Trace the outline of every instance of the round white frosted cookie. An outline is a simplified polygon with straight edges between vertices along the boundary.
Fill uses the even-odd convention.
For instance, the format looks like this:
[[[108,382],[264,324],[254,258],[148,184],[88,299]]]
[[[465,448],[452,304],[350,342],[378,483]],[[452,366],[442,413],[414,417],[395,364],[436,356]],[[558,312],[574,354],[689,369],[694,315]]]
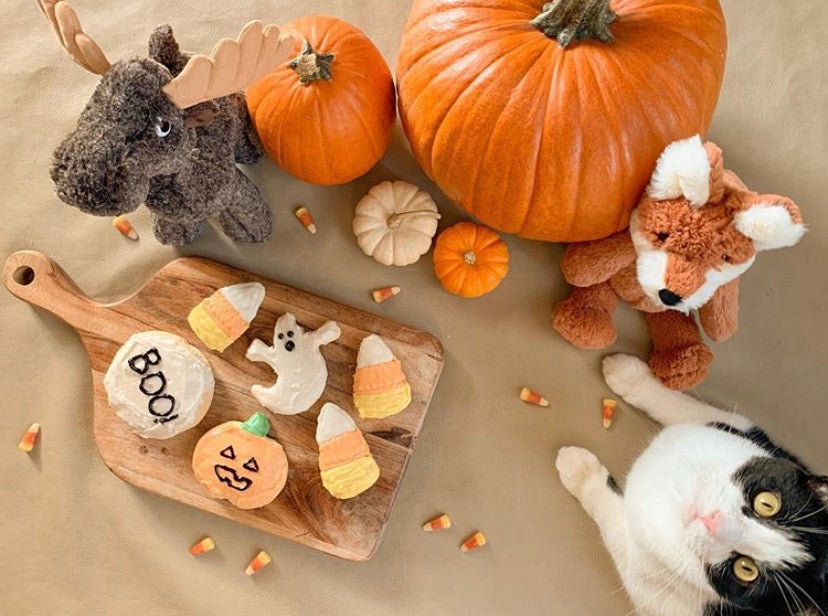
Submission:
[[[104,385],[110,406],[119,418],[126,422],[135,433],[144,438],[167,439],[193,427],[201,421],[211,404],[214,390],[214,375],[205,356],[179,336],[161,331],[146,331],[132,335],[115,355],[104,378]]]

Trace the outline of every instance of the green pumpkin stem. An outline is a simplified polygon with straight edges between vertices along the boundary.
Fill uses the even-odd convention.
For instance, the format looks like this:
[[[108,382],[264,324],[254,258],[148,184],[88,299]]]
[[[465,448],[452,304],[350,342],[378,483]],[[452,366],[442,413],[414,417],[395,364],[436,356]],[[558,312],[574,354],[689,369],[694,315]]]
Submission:
[[[243,422],[241,427],[247,431],[257,436],[264,437],[267,435],[270,429],[270,424],[266,416],[260,412],[256,412],[244,422]]]
[[[617,19],[617,14],[609,8],[610,0],[555,0],[544,4],[541,14],[530,23],[543,32],[547,37],[557,39],[558,44],[563,48],[568,47],[574,40],[594,39],[606,43],[612,43],[614,38],[608,26]]]
[[[334,54],[324,53],[314,51],[309,42],[306,40],[299,55],[289,62],[288,66],[296,72],[299,76],[300,82],[304,84],[310,84],[320,79],[328,81],[332,79],[330,67],[334,59]]]

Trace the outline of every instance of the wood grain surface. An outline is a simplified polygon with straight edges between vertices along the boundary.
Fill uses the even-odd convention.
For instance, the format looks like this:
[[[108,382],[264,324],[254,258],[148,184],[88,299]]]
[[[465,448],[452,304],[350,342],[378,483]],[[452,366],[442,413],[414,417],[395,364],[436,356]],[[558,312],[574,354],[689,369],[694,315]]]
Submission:
[[[16,297],[54,313],[77,331],[89,355],[94,387],[94,436],[101,457],[114,474],[135,486],[349,560],[368,560],[377,549],[398,488],[419,433],[443,365],[443,347],[433,335],[203,258],[179,258],[166,266],[138,292],[118,304],[102,305],[86,297],[54,262],[40,252],[24,251],[11,254],[3,268],[3,282]],[[246,349],[255,337],[271,344],[275,320],[286,311],[294,313],[300,325],[313,330],[328,320],[337,320],[343,333],[338,340],[321,348],[330,372],[324,395],[308,412],[293,416],[276,416],[270,413],[271,433],[284,446],[290,465],[287,485],[274,502],[260,509],[245,511],[209,497],[192,475],[191,456],[196,442],[207,429],[229,420],[243,420],[261,408],[249,391],[254,383],[270,384],[275,380],[270,366],[245,360]],[[180,335],[207,355],[216,377],[215,397],[206,418],[196,427],[168,440],[147,440],[136,435],[110,410],[103,385],[103,377],[118,348],[135,332],[158,329]],[[376,485],[359,496],[343,502],[333,498],[323,489],[317,465],[318,449],[315,440],[316,417],[323,403],[329,401],[339,404],[355,417],[382,472]],[[363,338],[372,332],[382,336],[401,362],[414,392],[412,404],[399,415],[380,420],[359,420],[352,404],[352,385],[358,347]],[[255,280],[266,286],[266,299],[247,333],[222,354],[208,351],[188,327],[187,316],[191,308],[220,287]]]

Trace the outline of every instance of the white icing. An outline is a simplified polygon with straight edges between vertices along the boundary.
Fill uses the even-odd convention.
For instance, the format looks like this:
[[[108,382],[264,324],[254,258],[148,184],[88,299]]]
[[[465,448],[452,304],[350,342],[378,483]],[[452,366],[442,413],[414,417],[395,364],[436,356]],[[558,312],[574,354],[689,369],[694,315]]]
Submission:
[[[362,340],[359,348],[357,360],[357,369],[369,366],[388,362],[395,359],[394,355],[383,340],[378,335],[372,334]]]
[[[159,331],[146,331],[132,335],[115,355],[104,377],[104,385],[110,406],[117,416],[128,424],[132,430],[143,438],[168,439],[197,425],[205,415],[212,401],[214,382],[212,369],[203,355],[179,336]],[[140,388],[143,377],[161,372],[164,377],[154,376],[147,379],[145,389],[155,393],[166,380],[162,394],[172,396],[176,402],[168,414],[169,399],[158,400],[154,409],[166,415],[161,418],[150,413],[148,405],[153,396],[145,394]],[[134,371],[128,363],[131,358],[146,353],[153,348],[157,350],[161,360],[155,365],[149,366],[143,375]],[[159,420],[177,416],[165,422]]]
[[[261,283],[255,282],[250,283],[243,283],[225,287],[219,290],[228,301],[239,313],[244,320],[249,323],[253,321],[265,297],[265,288]]]
[[[278,319],[274,331],[273,346],[268,346],[258,339],[254,340],[247,352],[247,360],[269,363],[278,376],[276,383],[269,387],[254,385],[251,390],[253,395],[264,407],[277,414],[292,415],[306,411],[317,401],[324,391],[328,374],[326,362],[319,349],[320,346],[335,341],[340,335],[340,329],[334,321],[327,322],[317,330],[307,332],[297,325],[294,315],[287,313]],[[294,342],[290,350],[289,342]]]
[[[323,405],[317,420],[316,440],[318,444],[322,444],[341,435],[352,431],[357,428],[356,424],[346,411],[337,405],[329,402]]]

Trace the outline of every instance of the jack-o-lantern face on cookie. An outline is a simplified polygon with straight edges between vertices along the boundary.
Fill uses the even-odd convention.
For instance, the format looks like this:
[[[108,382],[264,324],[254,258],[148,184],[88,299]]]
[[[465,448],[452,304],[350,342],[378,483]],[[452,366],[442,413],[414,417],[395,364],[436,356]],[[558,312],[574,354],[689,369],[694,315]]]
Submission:
[[[267,437],[269,422],[263,414],[256,413],[244,423],[232,421],[217,426],[206,433],[198,442],[193,454],[193,469],[197,479],[213,497],[227,500],[241,509],[251,509],[261,507],[271,502],[282,490],[287,480],[288,464],[284,450],[278,442]]]

